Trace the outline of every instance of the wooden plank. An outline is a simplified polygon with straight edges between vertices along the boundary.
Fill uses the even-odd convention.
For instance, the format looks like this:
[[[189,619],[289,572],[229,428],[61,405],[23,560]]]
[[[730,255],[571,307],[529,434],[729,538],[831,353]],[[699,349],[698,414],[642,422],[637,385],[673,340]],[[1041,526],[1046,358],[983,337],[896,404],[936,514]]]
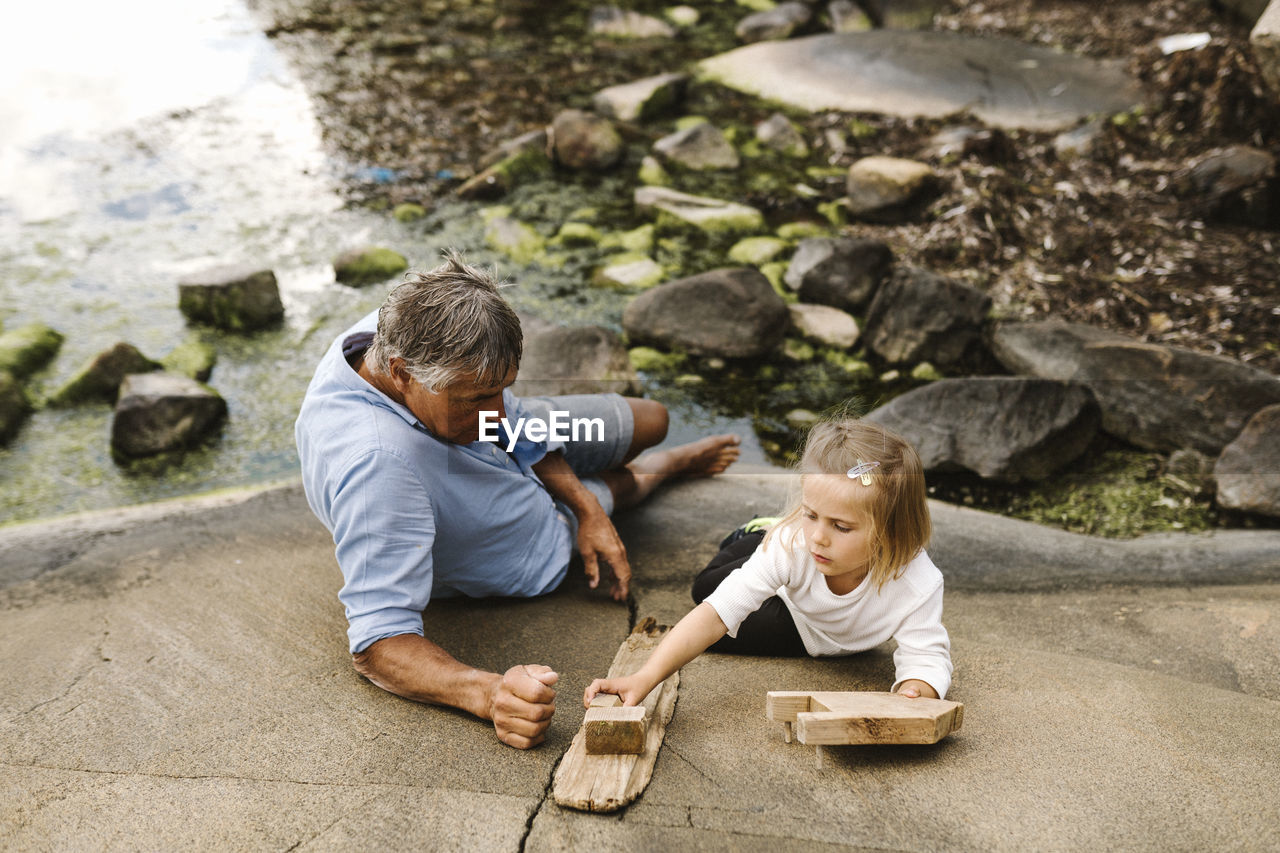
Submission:
[[[678,671],[653,690],[636,709],[642,709],[647,719],[643,749],[639,754],[590,754],[586,748],[586,723],[580,728],[556,771],[553,783],[553,798],[558,805],[593,812],[611,812],[623,807],[638,797],[650,780],[666,727],[673,714],[678,692],[679,675]],[[643,621],[622,643],[608,672],[609,677],[628,675],[639,669],[667,630],[665,626],[657,626],[651,618]]]
[[[894,693],[872,692],[826,692],[778,691],[767,694],[766,708],[769,719],[787,724],[788,730],[784,735],[789,742],[793,722],[796,739],[802,743],[814,745],[901,744],[926,744],[935,743],[961,727],[963,720],[963,704],[951,701],[923,698],[910,698]],[[803,708],[805,699],[809,708]]]

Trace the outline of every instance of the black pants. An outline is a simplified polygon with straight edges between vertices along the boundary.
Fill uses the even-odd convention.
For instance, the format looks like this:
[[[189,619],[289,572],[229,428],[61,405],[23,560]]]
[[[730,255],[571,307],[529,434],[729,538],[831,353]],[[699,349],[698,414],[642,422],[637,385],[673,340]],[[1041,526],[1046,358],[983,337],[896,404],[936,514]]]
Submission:
[[[790,613],[783,601],[776,595],[766,600],[758,610],[748,616],[739,627],[737,637],[724,636],[710,647],[710,651],[734,654],[798,657],[808,655]],[[695,603],[700,603],[714,591],[724,579],[744,564],[764,538],[764,532],[742,534],[736,531],[721,544],[721,549],[698,575],[693,583],[692,596]]]

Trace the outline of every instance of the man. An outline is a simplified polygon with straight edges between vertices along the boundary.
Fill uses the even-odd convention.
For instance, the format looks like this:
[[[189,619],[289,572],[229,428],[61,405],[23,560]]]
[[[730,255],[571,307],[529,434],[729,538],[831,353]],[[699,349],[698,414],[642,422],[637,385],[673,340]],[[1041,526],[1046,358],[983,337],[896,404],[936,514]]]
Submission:
[[[521,399],[511,393],[522,351],[520,322],[491,277],[448,252],[441,266],[395,288],[380,308],[339,337],[324,356],[309,387],[295,427],[307,502],[333,535],[344,584],[339,594],[349,623],[348,637],[355,670],[383,689],[414,700],[457,707],[492,721],[498,738],[513,747],[528,748],[541,742],[554,710],[556,673],[542,664],[515,665],[502,674],[470,668],[423,635],[422,612],[432,596],[535,596],[551,592],[563,581],[573,549],[579,551],[591,588],[598,585],[602,561],[613,571],[612,596],[621,602],[627,598],[630,575],[625,549],[608,515],[615,508],[634,505],[670,476],[719,474],[738,457],[737,436],[723,435],[638,457],[666,437],[667,413],[661,403],[611,394]],[[515,428],[523,422],[599,425],[572,441]]]

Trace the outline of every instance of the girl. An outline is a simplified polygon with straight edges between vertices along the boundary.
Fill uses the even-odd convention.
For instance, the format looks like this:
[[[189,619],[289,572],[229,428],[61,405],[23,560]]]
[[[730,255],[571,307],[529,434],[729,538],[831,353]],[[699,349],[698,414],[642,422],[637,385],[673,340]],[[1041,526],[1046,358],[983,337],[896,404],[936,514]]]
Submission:
[[[896,640],[894,691],[912,697],[944,698],[952,673],[949,638],[941,621],[943,577],[923,549],[931,533],[922,466],[914,449],[904,439],[879,425],[855,419],[820,422],[810,430],[798,467],[801,494],[767,533],[741,528],[724,541],[720,552],[694,582],[695,608],[670,631],[639,671],[629,676],[594,680],[584,693],[584,705],[600,692],[619,695],[627,706],[637,704],[659,683],[708,648],[729,653],[830,656],[872,649],[892,637]]]

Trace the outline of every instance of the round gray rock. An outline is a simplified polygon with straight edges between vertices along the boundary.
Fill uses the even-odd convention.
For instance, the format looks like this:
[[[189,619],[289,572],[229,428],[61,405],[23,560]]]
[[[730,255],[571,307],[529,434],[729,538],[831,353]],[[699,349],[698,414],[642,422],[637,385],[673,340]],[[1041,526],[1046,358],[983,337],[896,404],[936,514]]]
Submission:
[[[641,294],[626,307],[623,316],[623,325],[632,345],[649,344],[699,355],[732,358],[756,358],[775,349],[781,342],[789,325],[789,315],[786,304],[759,271],[746,268],[725,268],[666,283]]]

